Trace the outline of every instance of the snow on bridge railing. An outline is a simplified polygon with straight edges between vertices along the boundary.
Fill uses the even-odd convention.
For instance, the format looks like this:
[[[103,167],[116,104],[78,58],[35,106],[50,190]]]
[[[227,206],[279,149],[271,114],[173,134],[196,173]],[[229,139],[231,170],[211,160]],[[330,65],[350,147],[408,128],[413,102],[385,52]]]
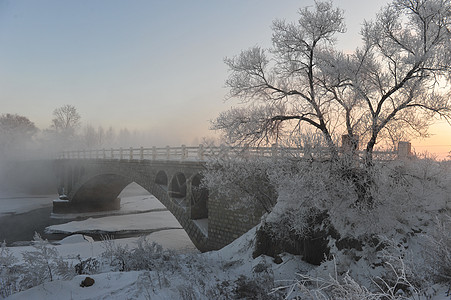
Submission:
[[[208,146],[200,145],[196,147],[190,147],[183,145],[180,147],[156,147],[146,148],[142,147],[138,148],[117,148],[89,150],[81,150],[67,151],[61,152],[56,159],[85,159],[142,160],[179,160],[206,161],[209,157],[246,155],[247,156],[269,156],[283,155],[283,152],[299,152],[299,148],[278,148],[277,146],[267,147],[243,147],[213,146]]]
[[[89,150],[64,151],[58,155],[57,159],[95,159],[118,160],[153,160],[204,161],[214,157],[232,157],[236,156],[247,157],[303,157],[308,158],[312,157],[319,158],[327,158],[329,155],[327,148],[304,149],[296,147],[279,147],[276,145],[269,147],[231,147],[223,145],[219,146],[206,146],[202,144],[196,147],[190,147],[183,145],[180,147],[156,147],[146,148],[142,147],[138,148],[117,148]],[[374,151],[373,155],[376,160],[392,160],[400,156],[398,151]],[[358,155],[363,155],[364,151],[358,151]]]

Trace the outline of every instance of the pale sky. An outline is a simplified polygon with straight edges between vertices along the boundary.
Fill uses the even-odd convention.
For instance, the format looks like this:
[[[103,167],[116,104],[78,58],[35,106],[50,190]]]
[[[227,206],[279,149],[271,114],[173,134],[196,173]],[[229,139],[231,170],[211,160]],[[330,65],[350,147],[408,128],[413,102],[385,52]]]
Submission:
[[[154,134],[157,146],[164,144],[191,144],[213,134],[209,129],[209,121],[215,118],[219,112],[237,104],[237,101],[223,102],[227,93],[224,83],[228,75],[227,68],[223,61],[224,57],[231,57],[253,45],[269,46],[271,39],[271,26],[274,19],[297,20],[297,10],[301,7],[314,4],[313,0],[229,0],[225,1],[199,0],[127,0],[0,0],[0,93],[1,113],[16,113],[27,117],[42,129],[49,128],[53,110],[66,104],[75,105],[82,118],[82,123],[97,126],[134,129],[149,131]],[[381,6],[389,1],[336,0],[334,4],[345,10],[347,33],[339,36],[338,48],[351,51],[360,45],[359,29],[364,19],[372,19]],[[451,147],[451,127],[441,125],[434,140],[426,143]]]

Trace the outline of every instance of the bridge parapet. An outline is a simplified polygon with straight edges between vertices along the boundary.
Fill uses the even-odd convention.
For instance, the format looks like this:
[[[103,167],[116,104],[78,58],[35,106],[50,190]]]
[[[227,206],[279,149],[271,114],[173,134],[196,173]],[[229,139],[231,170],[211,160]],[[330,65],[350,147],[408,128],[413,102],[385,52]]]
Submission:
[[[193,161],[205,162],[212,157],[218,157],[237,156],[244,153],[250,156],[262,156],[266,157],[284,155],[287,153],[299,153],[299,148],[281,148],[274,145],[271,147],[230,147],[222,145],[220,146],[208,146],[202,145],[192,147],[183,145],[179,147],[155,147],[146,148],[142,147],[136,148],[113,148],[107,149],[81,150],[66,151],[62,152],[58,155],[57,159],[103,159],[126,160],[150,160],[154,161],[158,160]]]
[[[57,159],[90,159],[142,161],[144,160],[157,161],[188,161],[205,162],[212,158],[221,157],[225,158],[229,157],[287,157],[310,158],[328,158],[330,153],[326,147],[302,148],[304,147],[281,147],[274,143],[271,147],[232,147],[223,145],[219,146],[206,146],[201,144],[198,146],[187,146],[183,145],[179,147],[155,147],[146,148],[142,147],[136,148],[117,148],[86,150],[63,151],[57,157]],[[410,143],[406,142],[400,142],[398,147],[401,151],[373,151],[373,155],[376,160],[390,160],[407,157],[410,153],[401,150],[406,148],[406,144],[410,150]],[[360,156],[364,156],[365,151],[355,151]],[[341,147],[341,152],[346,152],[345,147]]]

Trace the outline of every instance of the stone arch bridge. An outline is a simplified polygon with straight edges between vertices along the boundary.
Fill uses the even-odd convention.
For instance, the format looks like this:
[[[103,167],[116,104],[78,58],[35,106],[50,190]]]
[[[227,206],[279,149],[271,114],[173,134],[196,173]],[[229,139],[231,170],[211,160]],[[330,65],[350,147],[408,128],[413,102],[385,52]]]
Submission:
[[[64,152],[55,162],[60,200],[54,201],[54,213],[61,213],[72,211],[81,211],[119,209],[121,201],[117,197],[128,184],[135,182],[152,194],[172,213],[185,230],[195,246],[201,251],[219,249],[233,241],[258,223],[263,213],[262,207],[248,208],[244,210],[229,209],[229,203],[237,199],[222,199],[213,191],[209,191],[201,187],[202,172],[205,168],[205,161],[208,156],[230,156],[237,152],[245,156],[270,156],[303,155],[298,148],[278,148],[274,146],[266,148],[242,148],[210,147],[206,150],[201,144],[199,147],[155,148],[104,149],[100,150]],[[409,154],[410,147],[402,153],[401,145],[397,153],[381,152],[380,154],[392,156],[405,156]]]
[[[58,182],[58,188],[60,199],[54,201],[53,213],[61,213],[75,211],[109,210],[120,208],[120,201],[117,197],[126,186],[133,182],[137,183],[157,198],[175,217],[187,233],[195,246],[201,251],[207,251],[221,248],[240,236],[258,223],[263,212],[260,208],[250,209],[243,211],[229,209],[228,203],[232,199],[221,199],[213,192],[201,187],[202,172],[205,168],[205,156],[209,154],[201,147],[190,148],[182,146],[178,148],[120,149],[64,152],[55,162],[55,169]],[[216,155],[223,150],[218,148]]]

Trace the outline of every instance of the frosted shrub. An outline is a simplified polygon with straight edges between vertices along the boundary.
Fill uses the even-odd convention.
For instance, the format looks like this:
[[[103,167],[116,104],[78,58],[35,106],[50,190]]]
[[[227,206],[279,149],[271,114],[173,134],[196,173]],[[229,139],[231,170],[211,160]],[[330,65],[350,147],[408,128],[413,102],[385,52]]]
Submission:
[[[183,284],[176,287],[179,293],[179,299],[184,300],[192,300],[199,299],[199,296],[194,289],[192,285],[189,285]]]
[[[273,292],[285,291],[285,299],[299,299],[324,300],[328,299],[365,300],[406,300],[427,299],[422,297],[422,293],[409,280],[404,262],[401,258],[397,258],[398,262],[394,265],[392,260],[382,262],[387,266],[390,276],[393,280],[389,281],[379,276],[375,276],[371,278],[372,286],[360,283],[350,272],[339,273],[335,259],[330,261],[333,265],[333,271],[326,276],[318,276],[310,274],[299,274],[292,284],[275,288]]]
[[[339,183],[330,176],[328,163],[312,161],[298,161],[293,163],[289,162],[271,170],[270,177],[277,187],[279,196],[278,201],[273,210],[266,220],[274,225],[275,233],[280,238],[284,235],[286,230],[293,232],[302,237],[307,237],[312,229],[309,221],[328,208],[328,204],[333,201],[333,189],[337,188]],[[281,227],[285,227],[285,230]]]
[[[428,264],[418,257],[425,257],[420,247],[422,243],[422,237],[418,237],[415,241],[405,237],[399,236],[397,240],[380,237],[381,242],[385,247],[377,253],[377,259],[372,263],[379,263],[382,267],[377,277],[372,279],[373,286],[376,285],[379,289],[383,288],[387,291],[416,295],[420,295],[422,290],[427,288],[432,282],[427,270]]]
[[[5,242],[2,242],[0,250],[0,298],[7,297],[16,292],[19,288],[17,284],[17,280],[19,277],[19,268],[16,264],[18,261],[7,247]]]
[[[203,185],[222,196],[229,199],[240,199],[239,203],[229,203],[230,208],[241,209],[250,205],[257,205],[262,207],[266,212],[270,212],[276,201],[277,197],[275,189],[268,175],[268,170],[274,166],[274,161],[269,158],[247,157],[244,155],[232,158],[226,157],[220,157],[212,160],[207,163],[207,169],[204,173]]]
[[[129,256],[130,256],[129,252],[128,245],[123,246],[116,243],[113,239],[108,236],[104,236],[102,239],[102,247],[104,248],[104,252],[100,255],[110,261],[109,262],[110,266],[116,268],[117,271],[130,271],[129,264]]]
[[[175,264],[171,263],[171,258],[175,256],[175,254],[168,250],[164,250],[160,245],[154,242],[151,242],[145,236],[138,238],[137,247],[135,248],[129,248],[128,245],[123,246],[117,243],[108,237],[103,237],[102,245],[105,250],[101,255],[108,260],[110,265],[119,271],[144,270],[152,270],[163,265],[167,268],[174,268]]]
[[[69,278],[74,274],[72,266],[67,262],[64,261],[59,255],[57,249],[44,239],[37,233],[35,233],[33,243],[32,245],[35,250],[22,253],[24,262],[23,269],[24,276],[21,281],[21,286],[25,288],[29,288],[43,283],[47,281],[52,281],[58,278]]]
[[[243,275],[240,275],[235,282],[235,287],[233,291],[235,295],[235,299],[252,299],[271,300],[280,299],[280,294],[276,293],[271,293],[271,289],[273,286],[273,281],[269,280],[263,276],[253,277],[255,278],[249,278]]]
[[[427,260],[429,263],[430,269],[428,269],[437,282],[444,282],[448,284],[451,289],[451,233],[451,216],[447,215],[441,220],[437,218],[436,223],[436,229],[428,238],[429,243],[427,248]]]
[[[382,163],[375,164],[371,169],[364,169],[357,164],[353,165],[341,161],[331,162],[312,162],[298,161],[297,167],[285,168],[283,173],[272,167],[270,177],[276,188],[279,195],[278,202],[267,219],[275,222],[286,214],[291,221],[289,229],[299,233],[306,232],[308,225],[305,221],[315,212],[328,211],[330,224],[339,232],[341,236],[361,239],[379,235],[385,235],[390,238],[400,233],[407,233],[413,230],[418,231],[420,227],[426,225],[438,211],[446,209],[450,183],[449,171],[444,164],[420,160],[406,161],[394,161],[386,164]],[[365,194],[372,202],[362,202],[358,191],[360,187],[367,185]],[[358,182],[358,178],[351,178],[345,174],[349,172],[356,174],[364,174],[363,178],[364,182]]]
[[[159,262],[163,259],[164,252],[162,246],[154,242],[150,242],[146,236],[143,236],[138,239],[137,243],[137,247],[132,250],[132,254],[130,258],[131,260],[129,264],[133,270],[150,270],[154,269]]]
[[[374,192],[375,188],[371,184],[364,193],[365,197],[371,198],[372,202],[366,202],[360,197],[357,184],[358,180],[347,175],[350,173],[355,174],[366,173],[366,177],[372,178],[372,173],[353,166],[346,161],[331,161],[300,160],[296,161],[288,161],[276,167],[271,168],[270,177],[277,189],[279,197],[276,205],[266,219],[266,222],[270,223],[273,228],[273,233],[277,239],[284,239],[284,236],[289,238],[293,234],[301,238],[308,238],[322,230],[322,235],[328,235],[337,232],[343,237],[357,238],[375,231],[376,227],[372,223],[369,229],[368,217],[373,215],[378,200]]]
[[[449,210],[450,174],[449,165],[431,160],[414,159],[409,161],[394,161],[388,164],[377,164],[370,170],[373,183],[370,192],[374,201],[370,206],[354,205],[358,195],[353,189],[353,182],[336,176],[339,172],[328,172],[322,166],[306,168],[300,174],[294,173],[285,178],[280,177],[284,193],[279,192],[279,201],[267,219],[271,221],[277,234],[283,232],[282,226],[289,230],[308,233],[311,229],[305,221],[305,216],[310,216],[304,207],[310,205],[319,209],[323,208],[328,211],[330,224],[340,235],[341,240],[328,236],[331,253],[337,256],[339,262],[338,273],[346,277],[337,282],[337,277],[321,281],[327,286],[327,293],[320,289],[302,286],[312,299],[333,299],[342,297],[347,299],[407,299],[407,295],[418,298],[424,288],[438,282],[450,282],[451,274],[451,236],[451,220],[447,214]],[[336,287],[335,291],[345,290],[351,293],[345,297],[334,292],[332,286]],[[286,226],[287,221],[277,223],[278,219],[291,218],[290,226]],[[342,242],[344,238],[356,239],[356,244]],[[435,230],[432,230],[435,219],[439,220]],[[296,203],[302,203],[302,208],[296,207]],[[336,170],[333,164],[330,170]],[[302,220],[295,220],[298,215]],[[320,225],[327,226],[328,222]],[[321,266],[326,267],[327,262]],[[351,294],[357,295],[352,298]],[[316,181],[309,178],[314,177]]]
[[[395,286],[385,285],[380,287],[380,291],[371,291],[365,286],[360,284],[349,275],[349,273],[345,273],[341,278],[330,277],[325,279],[323,278],[317,278],[305,275],[299,275],[300,277],[299,281],[294,285],[285,288],[287,291],[286,299],[290,299],[297,297],[296,299],[324,300],[342,299],[351,300],[402,300],[419,299],[418,294],[406,296],[401,292],[397,292]],[[403,282],[403,278],[399,278],[399,282]]]
[[[77,259],[80,261],[74,266],[76,274],[80,275],[85,274],[90,274],[88,275],[96,274],[98,273],[100,266],[100,262],[97,258],[93,258],[91,257],[87,259],[83,260],[81,259],[80,255],[77,255]]]

